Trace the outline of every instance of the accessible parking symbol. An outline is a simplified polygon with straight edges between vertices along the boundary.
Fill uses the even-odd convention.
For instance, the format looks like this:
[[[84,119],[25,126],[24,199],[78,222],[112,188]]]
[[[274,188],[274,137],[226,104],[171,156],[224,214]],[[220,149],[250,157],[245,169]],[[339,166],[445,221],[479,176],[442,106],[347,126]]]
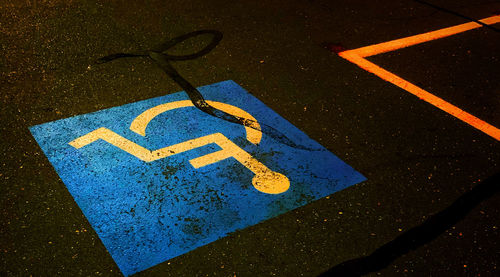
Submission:
[[[207,103],[219,110],[235,116],[252,120],[253,126],[239,125],[207,114],[195,107],[183,91],[173,94],[30,127],[31,132],[122,272],[127,275],[140,271],[214,241],[236,230],[247,227],[299,207],[352,185],[364,181],[364,177],[232,81],[226,81],[199,88]],[[278,132],[267,133],[263,125]],[[284,143],[282,136],[293,143]]]

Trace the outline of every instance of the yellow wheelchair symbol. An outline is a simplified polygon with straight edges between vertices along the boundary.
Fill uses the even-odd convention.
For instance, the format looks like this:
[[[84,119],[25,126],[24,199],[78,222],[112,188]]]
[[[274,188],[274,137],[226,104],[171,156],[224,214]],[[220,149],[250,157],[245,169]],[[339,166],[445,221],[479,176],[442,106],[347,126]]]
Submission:
[[[77,138],[69,143],[73,147],[78,149],[98,140],[101,139],[122,150],[146,162],[151,162],[184,152],[213,143],[217,144],[221,150],[193,159],[189,161],[194,168],[198,168],[218,162],[227,158],[233,157],[239,162],[255,174],[252,180],[252,184],[258,191],[269,194],[278,194],[287,191],[290,185],[290,181],[285,175],[271,170],[225,136],[220,133],[215,133],[169,146],[156,150],[149,150],[125,138],[106,128],[102,127]],[[174,102],[162,104],[146,110],[134,119],[130,126],[130,130],[144,137],[147,126],[152,119],[164,112],[175,109],[194,106],[190,100],[183,100]],[[247,140],[256,145],[261,141],[262,135],[259,124],[255,118],[245,111],[237,107],[225,103],[207,100],[206,102],[217,109],[236,116],[252,120],[252,127],[245,126]]]

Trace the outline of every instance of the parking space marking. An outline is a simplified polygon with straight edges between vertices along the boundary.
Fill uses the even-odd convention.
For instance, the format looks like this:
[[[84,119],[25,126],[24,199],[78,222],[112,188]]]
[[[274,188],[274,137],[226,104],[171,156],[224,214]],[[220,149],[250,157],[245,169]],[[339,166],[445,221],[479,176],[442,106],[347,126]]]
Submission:
[[[282,193],[289,189],[290,184],[289,180],[285,175],[271,170],[254,158],[249,154],[231,141],[227,137],[220,133],[215,133],[152,151],[145,148],[125,138],[106,128],[101,127],[74,140],[68,143],[75,148],[79,149],[100,139],[101,139],[145,162],[151,162],[207,145],[213,143],[217,144],[222,150],[196,158],[190,160],[191,165],[196,169],[233,157],[256,175],[252,178],[252,183],[256,189],[264,193],[275,194]]]
[[[276,113],[232,80],[197,88],[210,105],[226,113],[248,119],[252,124],[237,124],[208,114],[195,107],[186,92],[180,92],[30,127],[31,132],[84,214],[123,273],[129,275],[183,254],[240,230],[307,204],[365,180],[365,177]],[[276,129],[289,139],[290,143],[286,144],[261,131],[261,125]]]
[[[392,51],[430,41],[446,37],[482,27],[483,25],[473,22],[467,23],[434,31],[381,43],[350,50],[343,51],[337,54],[345,59],[389,82],[401,88],[457,118],[463,121],[499,141],[500,141],[500,129],[484,121],[419,87],[369,61],[365,58],[371,56]],[[481,22],[490,25],[495,24],[500,22],[500,16],[493,16],[480,20]]]

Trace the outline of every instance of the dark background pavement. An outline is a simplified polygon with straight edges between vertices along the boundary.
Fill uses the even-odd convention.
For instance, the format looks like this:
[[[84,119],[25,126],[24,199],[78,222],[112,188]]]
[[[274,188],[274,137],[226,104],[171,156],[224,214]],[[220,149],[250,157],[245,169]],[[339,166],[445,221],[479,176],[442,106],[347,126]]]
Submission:
[[[0,99],[1,103],[0,222],[0,276],[60,276],[120,275],[119,270],[29,132],[29,126],[125,104],[182,90],[148,59],[122,59],[94,66],[95,59],[112,53],[148,49],[167,39],[199,29],[216,29],[224,34],[223,40],[211,53],[198,59],[173,64],[195,87],[232,79],[311,137],[366,176],[367,181],[296,210],[236,233],[138,274],[144,276],[314,276],[343,261],[368,254],[447,206],[482,180],[500,171],[500,144],[496,140],[326,50],[323,43],[335,43],[350,49],[464,23],[469,21],[412,1],[332,1],[193,1],[47,1],[3,1],[0,5]],[[376,63],[498,127],[500,123],[500,33],[485,27],[455,36],[368,58]],[[474,209],[461,221],[430,243],[397,259],[392,265],[372,275],[396,276],[500,276],[500,195],[495,195]],[[434,4],[480,19],[500,13],[500,1],[433,0]],[[174,52],[182,53],[199,49],[211,38],[190,40]]]

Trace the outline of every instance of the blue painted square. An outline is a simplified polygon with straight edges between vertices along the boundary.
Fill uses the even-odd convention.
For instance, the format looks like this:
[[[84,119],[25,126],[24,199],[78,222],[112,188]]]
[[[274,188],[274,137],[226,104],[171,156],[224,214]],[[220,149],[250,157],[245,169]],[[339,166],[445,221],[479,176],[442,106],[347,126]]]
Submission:
[[[232,81],[225,81],[199,88],[206,100],[215,101],[237,107],[251,115],[263,126],[270,126],[300,147],[293,147],[264,132],[258,143],[249,141],[245,127],[210,116],[192,106],[172,109],[158,114],[146,124],[145,135],[131,130],[131,123],[145,111],[166,103],[186,103],[178,101],[190,100],[185,93],[181,92],[30,127],[31,132],[81,209],[124,274],[129,275],[185,253],[223,237],[236,230],[251,226],[363,181],[364,177]],[[102,127],[118,136],[146,149],[146,154],[157,153],[152,151],[216,133],[220,133],[255,160],[268,169],[285,175],[291,184],[287,191],[275,194],[265,193],[256,189],[252,182],[255,173],[232,156],[196,169],[189,161],[206,156],[223,149],[219,144],[211,143],[182,152],[165,151],[169,156],[150,161],[145,161],[121,149],[124,145],[115,140],[116,146],[105,140],[85,141],[85,145],[79,148],[68,143]]]

